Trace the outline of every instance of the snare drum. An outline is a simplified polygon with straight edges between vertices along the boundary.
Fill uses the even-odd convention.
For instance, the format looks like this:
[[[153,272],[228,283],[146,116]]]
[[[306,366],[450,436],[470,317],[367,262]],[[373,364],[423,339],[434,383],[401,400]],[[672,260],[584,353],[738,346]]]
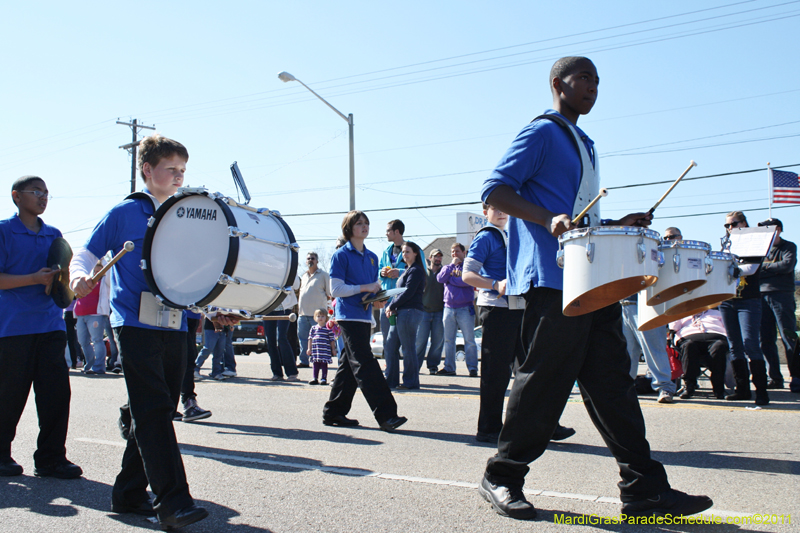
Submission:
[[[738,278],[734,274],[736,264],[733,255],[725,252],[711,252],[709,256],[711,264],[707,278],[707,283],[694,290],[667,302],[667,314],[673,316],[678,315],[687,316],[692,315],[715,306],[720,303],[735,296],[738,283]]]
[[[711,261],[708,257],[712,247],[704,242],[685,240],[678,241],[664,241],[659,246],[659,250],[663,253],[664,263],[659,270],[657,282],[647,289],[647,304],[653,306],[666,302],[697,288],[706,283],[707,279],[707,273],[711,268]]]
[[[292,287],[296,277],[299,248],[289,227],[277,212],[243,205],[218,193],[209,194],[203,189],[179,189],[178,193],[166,200],[149,221],[142,250],[142,268],[150,290],[166,305],[179,309],[211,306],[257,314],[266,314],[278,307]]]
[[[621,226],[606,226],[579,229],[568,231],[559,237],[558,265],[563,267],[563,315],[568,316],[577,316],[589,313],[630,296],[656,283],[661,256],[658,250],[660,235],[656,232],[645,228]]]

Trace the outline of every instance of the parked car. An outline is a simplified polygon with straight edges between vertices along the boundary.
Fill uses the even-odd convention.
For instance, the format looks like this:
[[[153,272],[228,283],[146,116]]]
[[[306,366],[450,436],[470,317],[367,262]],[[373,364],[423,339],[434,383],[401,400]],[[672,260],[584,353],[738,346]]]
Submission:
[[[382,333],[380,331],[373,333],[371,340],[372,354],[377,358],[383,358],[384,345],[384,339]],[[430,338],[428,338],[427,345],[425,353],[427,353],[430,348]],[[400,359],[403,359],[402,348],[401,346],[400,351]]]
[[[465,351],[463,333],[458,329],[456,336],[456,361],[464,361],[466,356]],[[474,327],[474,336],[477,348],[478,359],[480,360],[482,341],[482,326]]]
[[[267,347],[263,321],[243,321],[233,328],[233,346],[235,355],[248,355],[253,352],[258,353],[263,353],[267,351]]]

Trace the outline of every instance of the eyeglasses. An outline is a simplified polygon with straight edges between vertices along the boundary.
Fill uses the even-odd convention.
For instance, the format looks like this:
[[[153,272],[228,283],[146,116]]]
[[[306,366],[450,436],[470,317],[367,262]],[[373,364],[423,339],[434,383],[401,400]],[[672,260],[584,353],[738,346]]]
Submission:
[[[672,235],[666,235],[664,236],[664,240],[682,240],[682,236],[679,234],[674,234]]]
[[[724,226],[727,230],[728,229],[735,227],[739,227],[737,226],[743,222],[741,221],[735,221],[731,223],[725,223]]]
[[[52,199],[52,196],[45,192],[38,190],[22,190],[16,192],[23,193],[29,193],[34,194],[35,197],[39,199],[45,198],[46,199]]]

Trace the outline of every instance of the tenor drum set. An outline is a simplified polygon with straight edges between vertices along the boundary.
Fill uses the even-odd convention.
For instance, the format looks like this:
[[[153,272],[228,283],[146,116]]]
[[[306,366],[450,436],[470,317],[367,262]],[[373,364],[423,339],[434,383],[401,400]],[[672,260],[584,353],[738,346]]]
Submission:
[[[643,331],[662,326],[679,319],[699,313],[735,296],[738,283],[735,255],[723,252],[712,252],[709,243],[687,240],[662,240],[659,233],[645,228],[625,226],[605,226],[574,229],[559,236],[558,264],[564,269],[563,312],[564,316],[578,316],[592,312],[638,293],[638,330]],[[650,211],[651,213],[695,164],[693,161],[689,168],[678,178]]]

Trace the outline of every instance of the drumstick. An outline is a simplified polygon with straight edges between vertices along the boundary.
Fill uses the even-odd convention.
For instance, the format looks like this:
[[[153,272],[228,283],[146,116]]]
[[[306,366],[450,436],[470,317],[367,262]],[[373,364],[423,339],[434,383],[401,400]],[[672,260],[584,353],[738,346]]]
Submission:
[[[268,321],[272,321],[287,320],[291,322],[295,322],[297,320],[297,316],[294,312],[289,315],[285,315],[267,316],[262,317],[261,320]]]
[[[113,257],[111,261],[107,264],[99,271],[91,277],[91,281],[96,283],[109,269],[127,253],[133,250],[135,246],[133,242],[127,240],[124,245],[122,250]]]
[[[655,210],[666,197],[693,167],[698,166],[692,159],[689,166],[680,176],[670,187],[664,194],[648,212],[648,215],[652,214]]]
[[[603,197],[607,196],[608,192],[606,188],[602,188],[600,192],[597,197],[592,200],[581,213],[576,216],[571,222],[572,225],[576,225],[599,200],[602,196]]]

